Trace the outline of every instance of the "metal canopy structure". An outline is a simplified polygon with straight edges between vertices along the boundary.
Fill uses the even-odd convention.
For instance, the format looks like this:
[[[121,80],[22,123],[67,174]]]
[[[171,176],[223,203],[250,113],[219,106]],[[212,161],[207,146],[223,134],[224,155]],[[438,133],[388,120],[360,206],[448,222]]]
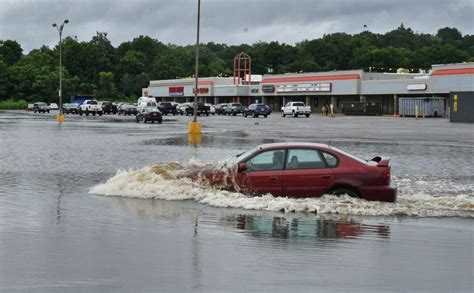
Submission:
[[[251,82],[251,57],[247,54],[245,52],[241,52],[234,57],[234,75],[233,73],[234,82],[233,80],[234,85],[238,85],[245,84],[249,85]]]

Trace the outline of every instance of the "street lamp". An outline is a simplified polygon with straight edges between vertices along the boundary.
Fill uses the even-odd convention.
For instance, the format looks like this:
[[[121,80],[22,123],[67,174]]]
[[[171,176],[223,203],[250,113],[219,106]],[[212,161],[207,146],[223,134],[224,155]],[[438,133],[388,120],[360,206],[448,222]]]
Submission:
[[[195,75],[194,98],[194,116],[193,121],[189,123],[188,128],[188,133],[191,135],[196,135],[200,136],[201,132],[201,125],[197,120],[197,102],[199,90],[198,83],[198,78],[199,70],[198,72],[199,60],[199,42],[200,20],[200,0],[198,0],[197,26],[197,35],[195,53],[196,51],[195,64]]]
[[[59,35],[59,114],[57,117],[58,122],[63,122],[64,120],[62,105],[62,32],[65,24],[66,24],[70,21],[66,19],[63,22],[59,27],[56,23],[52,24],[52,26],[57,28]]]

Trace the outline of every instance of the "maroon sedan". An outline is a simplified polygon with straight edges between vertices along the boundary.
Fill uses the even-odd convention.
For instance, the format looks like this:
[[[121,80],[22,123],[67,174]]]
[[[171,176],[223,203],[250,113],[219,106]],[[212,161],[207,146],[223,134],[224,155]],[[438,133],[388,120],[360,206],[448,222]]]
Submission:
[[[388,159],[376,157],[368,162],[329,145],[312,143],[276,143],[261,145],[234,158],[230,174],[218,171],[202,171],[198,174],[190,177],[194,179],[206,181],[210,184],[225,189],[236,190],[243,193],[253,195],[260,195],[269,193],[275,196],[302,197],[319,197],[325,194],[333,194],[337,195],[348,194],[349,196],[378,201],[395,202],[397,194],[397,189],[390,186],[391,173]]]

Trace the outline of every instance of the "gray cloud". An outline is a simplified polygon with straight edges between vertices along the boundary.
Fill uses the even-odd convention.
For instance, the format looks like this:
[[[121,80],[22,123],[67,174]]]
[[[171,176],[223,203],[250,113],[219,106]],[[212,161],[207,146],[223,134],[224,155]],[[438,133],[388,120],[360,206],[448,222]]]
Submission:
[[[352,1],[348,0],[300,0],[294,1],[272,0],[201,0],[201,41],[231,44],[252,43],[259,41],[278,41],[292,44],[307,39],[318,38],[325,34],[337,32],[357,33],[363,30],[365,24],[371,32],[383,33],[396,28],[402,23],[416,32],[433,34],[440,28],[448,26],[457,28],[464,34],[474,34],[474,2],[470,0],[447,1],[443,0],[407,0],[389,1],[367,0]],[[147,35],[163,42],[183,45],[195,43],[197,0],[136,0],[132,1],[118,0],[0,0],[0,39],[12,39],[18,41],[26,52],[43,45],[54,46],[57,42],[58,34],[50,25],[68,18],[70,22],[64,29],[64,35],[75,36],[82,41],[88,41],[99,31],[108,33],[109,38],[115,46],[141,35]]]

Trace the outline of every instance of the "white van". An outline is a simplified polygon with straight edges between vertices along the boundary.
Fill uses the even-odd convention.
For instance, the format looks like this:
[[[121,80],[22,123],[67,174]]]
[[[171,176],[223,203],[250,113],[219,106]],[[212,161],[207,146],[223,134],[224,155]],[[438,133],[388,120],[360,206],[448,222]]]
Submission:
[[[137,112],[141,112],[145,107],[157,107],[156,99],[153,97],[141,97],[138,99],[137,108]]]
[[[137,105],[139,105],[143,102],[152,102],[156,103],[156,101],[155,97],[145,97],[141,96],[143,97],[138,98]]]

